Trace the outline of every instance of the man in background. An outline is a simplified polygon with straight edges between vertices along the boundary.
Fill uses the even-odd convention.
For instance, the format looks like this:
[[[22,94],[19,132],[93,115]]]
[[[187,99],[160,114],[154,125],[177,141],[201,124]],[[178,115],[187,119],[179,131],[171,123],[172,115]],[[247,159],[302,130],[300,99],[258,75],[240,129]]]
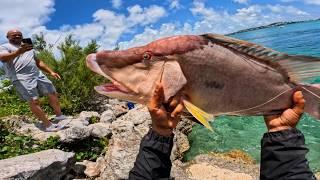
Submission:
[[[7,32],[7,38],[9,42],[1,45],[0,48],[0,59],[3,63],[6,75],[10,80],[14,86],[21,98],[29,103],[30,108],[33,113],[37,118],[43,122],[43,131],[58,131],[64,127],[51,123],[48,118],[46,114],[42,109],[40,105],[39,98],[40,95],[44,95],[48,96],[50,105],[53,109],[56,116],[54,119],[58,121],[66,118],[61,112],[60,103],[59,105],[58,96],[56,90],[52,83],[40,70],[40,69],[44,71],[53,77],[57,79],[61,79],[61,77],[55,72],[50,69],[42,60],[38,59],[33,48],[31,40],[23,42],[23,37],[22,33],[18,30],[14,29]]]

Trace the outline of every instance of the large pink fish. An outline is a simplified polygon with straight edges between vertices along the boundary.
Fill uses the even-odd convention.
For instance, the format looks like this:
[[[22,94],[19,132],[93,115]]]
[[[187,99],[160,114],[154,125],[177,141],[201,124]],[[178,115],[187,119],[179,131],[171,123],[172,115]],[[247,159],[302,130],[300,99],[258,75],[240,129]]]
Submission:
[[[189,101],[184,100],[184,104],[187,110],[209,129],[210,127],[207,121],[218,115],[268,115],[278,113],[292,105],[291,98],[293,91],[298,87],[302,90],[306,101],[305,111],[316,118],[320,119],[320,90],[319,85],[302,84],[301,82],[320,75],[320,58],[316,57],[287,55],[253,43],[215,34],[207,34],[203,35],[184,35],[165,38],[154,41],[144,46],[118,51],[103,51],[87,56],[87,66],[93,71],[108,78],[112,83],[99,86],[95,88],[99,93],[112,97],[144,104],[148,102],[154,90],[156,81],[161,81],[164,87],[165,99],[167,100],[178,93],[188,96]]]

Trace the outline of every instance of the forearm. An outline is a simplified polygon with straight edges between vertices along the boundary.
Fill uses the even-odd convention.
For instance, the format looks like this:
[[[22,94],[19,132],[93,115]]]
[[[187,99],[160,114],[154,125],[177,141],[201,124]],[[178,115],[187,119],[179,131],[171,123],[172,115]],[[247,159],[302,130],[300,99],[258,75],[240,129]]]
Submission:
[[[157,133],[151,129],[150,129],[148,133],[145,135],[141,141],[139,152],[135,161],[133,169],[129,172],[129,180],[144,179],[158,179],[162,178],[165,179],[169,179],[172,163],[171,165],[170,157],[173,145],[173,134],[169,137],[162,136]]]
[[[14,52],[2,54],[0,54],[0,60],[3,62],[7,62],[12,60],[21,54],[18,53],[18,51],[14,51]]]
[[[312,171],[310,170],[306,156],[308,149],[305,144],[304,136],[298,129],[293,128],[287,130],[265,133],[261,141],[261,160],[260,175],[260,179],[264,180],[273,179],[311,179],[314,177]]]
[[[37,64],[38,68],[42,70],[43,71],[44,71],[49,74],[53,73],[53,72],[42,60],[38,60]]]

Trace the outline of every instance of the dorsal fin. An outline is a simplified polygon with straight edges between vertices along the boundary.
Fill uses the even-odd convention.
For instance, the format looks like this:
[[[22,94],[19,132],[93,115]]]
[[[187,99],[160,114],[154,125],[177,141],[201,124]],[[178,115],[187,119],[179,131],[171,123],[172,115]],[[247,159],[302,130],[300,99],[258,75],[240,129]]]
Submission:
[[[295,56],[284,53],[279,52],[274,50],[260,45],[245,41],[217,34],[205,34],[201,36],[206,38],[212,42],[225,47],[233,50],[243,55],[249,56],[261,61],[265,63],[278,70],[285,75],[289,76],[291,80],[296,80],[300,81],[309,80],[314,78],[320,75],[320,57],[304,56],[299,55]]]
[[[284,58],[287,54],[279,52],[269,48],[256,44],[246,41],[241,40],[226,36],[217,34],[205,34],[201,36],[203,36],[209,39],[211,42],[219,44],[225,47],[230,48],[240,53],[246,54],[255,58],[264,60],[273,61],[279,60]]]

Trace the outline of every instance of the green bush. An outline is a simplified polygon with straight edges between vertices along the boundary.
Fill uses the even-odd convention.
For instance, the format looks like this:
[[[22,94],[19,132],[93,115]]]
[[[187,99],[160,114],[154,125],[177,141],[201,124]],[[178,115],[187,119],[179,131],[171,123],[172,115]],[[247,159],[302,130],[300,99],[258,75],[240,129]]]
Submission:
[[[86,63],[85,60],[86,56],[97,51],[98,47],[96,41],[91,41],[87,46],[83,47],[80,46],[78,41],[74,40],[72,36],[70,35],[58,47],[62,55],[60,59],[56,59],[52,51],[50,51],[50,48],[44,49],[39,51],[38,57],[51,67],[55,72],[59,73],[62,78],[63,79],[59,80],[51,79],[60,95],[59,99],[64,113],[71,114],[77,113],[86,110],[87,105],[89,100],[95,92],[93,87],[104,82],[104,78],[94,73],[86,67]]]
[[[11,89],[0,93],[0,102],[1,106],[0,111],[0,117],[1,117],[12,115],[31,115],[28,104],[22,101],[18,96],[15,90]]]

